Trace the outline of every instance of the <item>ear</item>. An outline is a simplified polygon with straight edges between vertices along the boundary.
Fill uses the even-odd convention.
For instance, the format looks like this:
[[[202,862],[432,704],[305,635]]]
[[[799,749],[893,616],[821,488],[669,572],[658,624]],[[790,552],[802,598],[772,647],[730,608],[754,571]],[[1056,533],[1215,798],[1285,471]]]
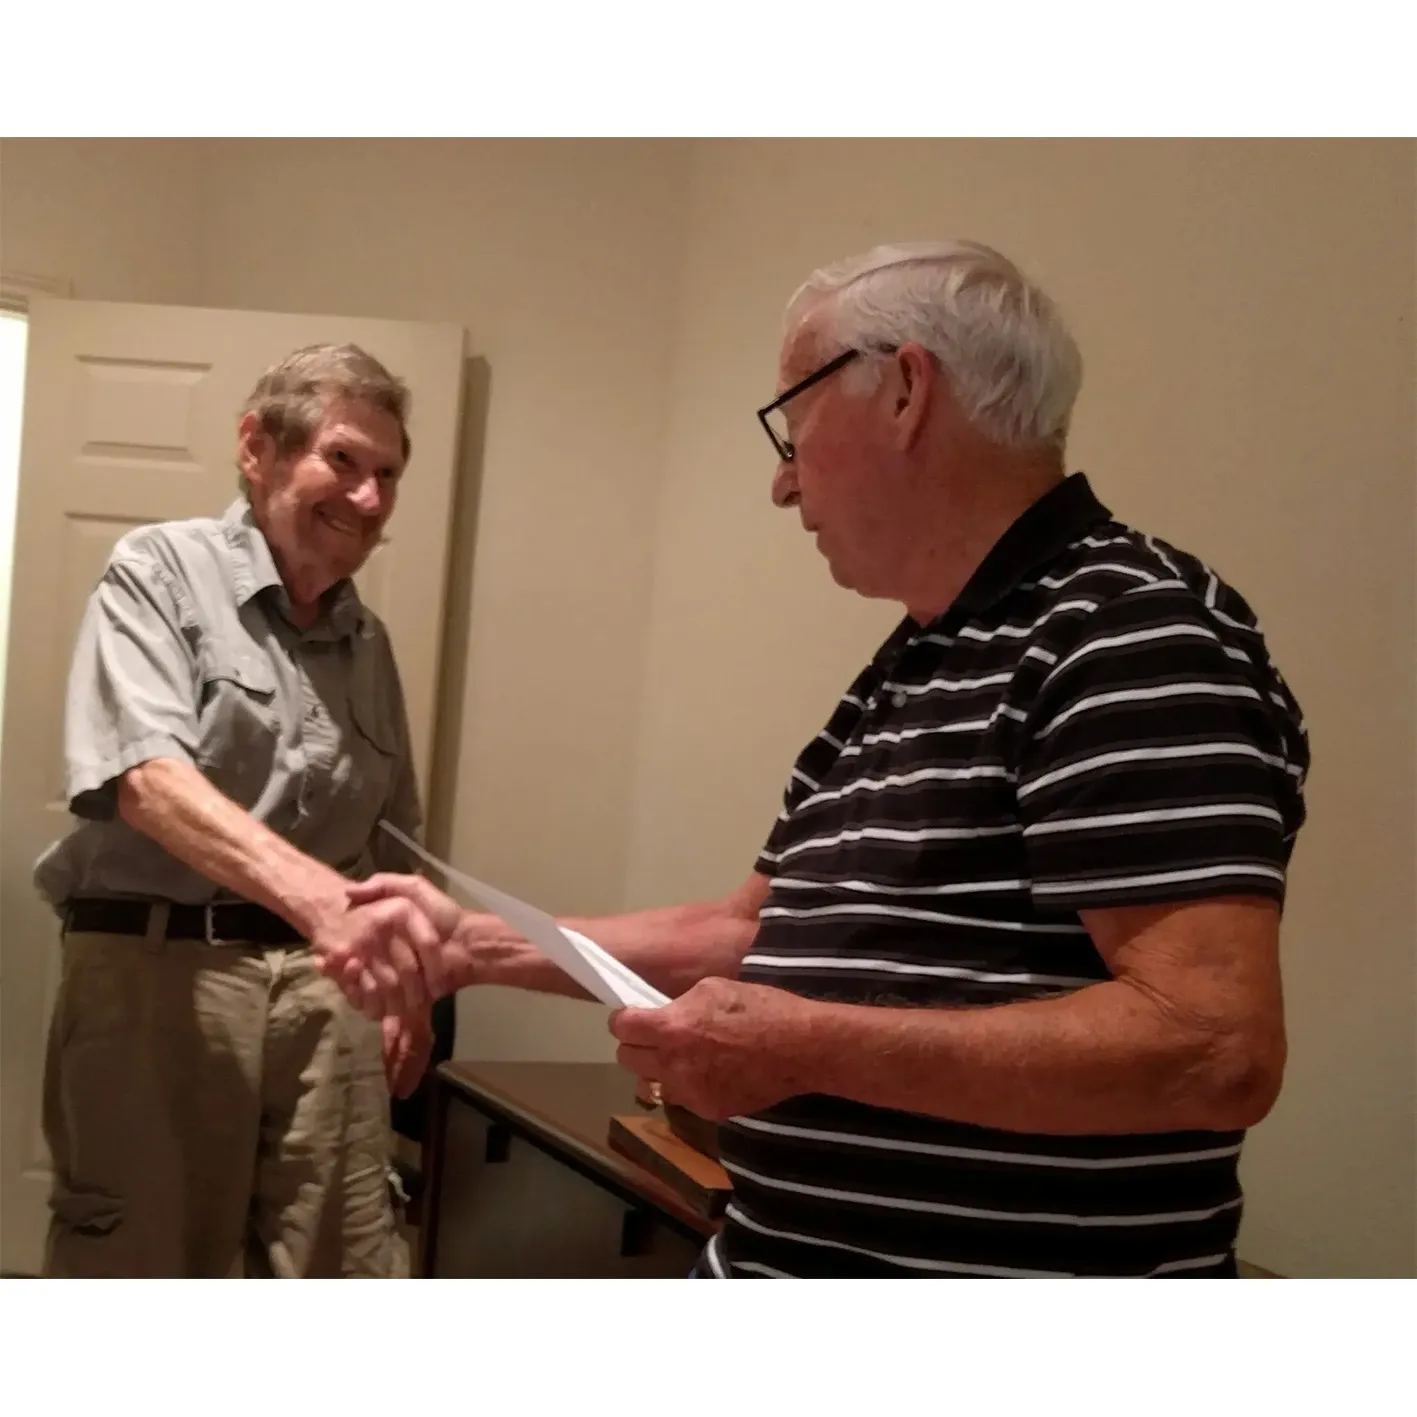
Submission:
[[[921,345],[915,342],[906,342],[895,353],[888,381],[891,399],[890,414],[893,420],[898,443],[902,448],[910,446],[918,438],[934,400],[938,397],[941,372],[932,355]]]
[[[259,417],[253,412],[248,412],[241,418],[238,428],[237,463],[248,483],[254,487],[264,486],[275,455],[275,443],[262,426]]]

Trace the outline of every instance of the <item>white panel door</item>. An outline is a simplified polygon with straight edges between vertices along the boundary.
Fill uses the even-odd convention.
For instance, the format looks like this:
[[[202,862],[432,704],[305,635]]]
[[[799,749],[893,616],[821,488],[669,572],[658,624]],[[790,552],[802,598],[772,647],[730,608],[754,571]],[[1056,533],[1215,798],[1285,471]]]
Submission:
[[[297,347],[320,342],[357,342],[410,384],[413,454],[387,538],[360,577],[360,590],[389,626],[407,694],[414,748],[426,797],[433,740],[438,659],[459,426],[464,342],[462,328],[365,319],[35,299],[31,309],[0,775],[0,1269],[36,1273],[47,1219],[48,1161],[40,1130],[40,1086],[48,1018],[58,974],[57,919],[32,889],[31,870],[37,855],[71,825],[62,794],[62,720],[69,659],[82,610],[118,537],[138,524],[221,513],[237,494],[236,427],[240,407],[263,370]]]

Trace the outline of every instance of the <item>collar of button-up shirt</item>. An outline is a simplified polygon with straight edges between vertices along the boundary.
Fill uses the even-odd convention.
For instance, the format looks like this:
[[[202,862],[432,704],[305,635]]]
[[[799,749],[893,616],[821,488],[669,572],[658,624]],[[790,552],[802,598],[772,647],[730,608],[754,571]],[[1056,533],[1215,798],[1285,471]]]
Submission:
[[[246,497],[240,497],[229,506],[222,520],[226,540],[232,556],[234,585],[239,607],[265,591],[271,591],[283,614],[289,619],[290,604],[288,595],[265,537],[257,524],[252,507]],[[366,637],[372,632],[368,614],[351,579],[345,578],[324,594],[322,617],[302,633],[317,639],[340,639],[357,633]]]

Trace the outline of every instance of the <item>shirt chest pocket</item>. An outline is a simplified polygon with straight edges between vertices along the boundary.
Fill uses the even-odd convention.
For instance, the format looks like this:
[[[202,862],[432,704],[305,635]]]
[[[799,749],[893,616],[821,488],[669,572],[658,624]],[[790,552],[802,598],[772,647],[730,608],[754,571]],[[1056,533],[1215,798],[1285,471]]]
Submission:
[[[277,698],[277,684],[271,667],[258,657],[221,648],[208,653],[201,668],[198,765],[213,784],[247,810],[254,808],[280,767],[282,747],[282,719]]]
[[[361,810],[361,814],[380,811],[390,792],[398,749],[397,734],[393,724],[385,720],[372,697],[351,689],[347,702],[347,720],[351,729],[345,736],[345,753],[348,760],[344,786],[352,805]]]

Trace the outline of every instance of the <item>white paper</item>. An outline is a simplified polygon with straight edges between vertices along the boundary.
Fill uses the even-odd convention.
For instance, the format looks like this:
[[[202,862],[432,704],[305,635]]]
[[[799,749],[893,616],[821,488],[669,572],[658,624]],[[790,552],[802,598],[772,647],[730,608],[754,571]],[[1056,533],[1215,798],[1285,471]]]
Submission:
[[[660,1007],[670,1000],[582,933],[561,926],[548,914],[457,869],[432,854],[384,819],[378,824],[404,846],[441,873],[451,885],[455,883],[536,946],[596,998],[611,1007]]]

